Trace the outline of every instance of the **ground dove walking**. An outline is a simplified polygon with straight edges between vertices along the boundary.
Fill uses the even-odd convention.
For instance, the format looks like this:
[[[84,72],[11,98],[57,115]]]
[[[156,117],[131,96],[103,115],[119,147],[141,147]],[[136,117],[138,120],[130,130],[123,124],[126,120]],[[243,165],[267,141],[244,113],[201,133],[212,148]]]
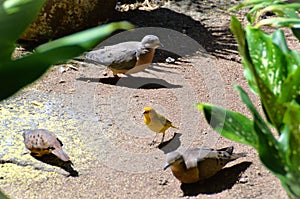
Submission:
[[[60,159],[64,161],[69,161],[70,159],[67,154],[66,155],[62,149],[63,144],[62,143],[56,136],[54,133],[44,129],[37,129],[35,130],[27,130],[23,133],[24,141],[26,148],[29,149],[34,156],[43,156],[43,155],[52,153]]]
[[[117,74],[129,74],[136,73],[143,70],[148,67],[151,63],[154,55],[155,49],[160,46],[160,41],[158,37],[154,35],[147,35],[140,41],[142,42],[134,41],[124,42],[110,46],[106,46],[100,49],[91,51],[85,54],[86,61],[90,61],[104,65],[111,69],[115,77],[118,77]]]

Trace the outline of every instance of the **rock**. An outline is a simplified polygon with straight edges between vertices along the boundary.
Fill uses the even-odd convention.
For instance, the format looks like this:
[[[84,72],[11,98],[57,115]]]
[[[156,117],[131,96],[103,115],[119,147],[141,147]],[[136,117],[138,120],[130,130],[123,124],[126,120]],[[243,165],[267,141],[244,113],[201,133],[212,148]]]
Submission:
[[[248,182],[248,179],[245,177],[243,177],[239,179],[239,183],[244,184]]]
[[[109,19],[113,12],[116,4],[118,0],[80,0],[82,1],[74,0],[47,0],[40,13],[37,18],[23,34],[20,39],[27,41],[33,41],[39,43],[41,43],[73,33],[82,30],[95,26],[102,24]]]

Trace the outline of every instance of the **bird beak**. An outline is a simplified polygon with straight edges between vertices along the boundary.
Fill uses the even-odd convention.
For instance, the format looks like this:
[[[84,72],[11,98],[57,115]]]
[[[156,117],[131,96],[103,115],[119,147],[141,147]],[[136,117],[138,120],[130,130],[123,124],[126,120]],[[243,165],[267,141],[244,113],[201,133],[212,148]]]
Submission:
[[[166,165],[162,168],[165,170],[172,165],[168,163],[166,163]]]
[[[164,46],[161,42],[159,45],[159,47],[164,48]]]
[[[148,114],[150,111],[145,110],[143,113],[143,115],[146,114]]]

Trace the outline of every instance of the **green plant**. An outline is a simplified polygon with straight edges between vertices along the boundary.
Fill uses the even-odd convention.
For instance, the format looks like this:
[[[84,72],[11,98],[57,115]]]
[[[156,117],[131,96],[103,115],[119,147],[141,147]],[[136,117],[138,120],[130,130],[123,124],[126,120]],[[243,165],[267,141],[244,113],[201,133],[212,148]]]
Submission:
[[[0,1],[0,50],[0,101],[12,95],[21,88],[39,78],[51,65],[63,62],[79,55],[85,51],[90,49],[98,43],[108,37],[113,32],[118,29],[129,29],[134,27],[127,22],[117,22],[97,27],[68,36],[55,40],[39,46],[30,54],[14,59],[12,58],[12,54],[15,48],[16,42],[21,35],[35,18],[39,12],[45,1],[46,0],[9,0],[3,1]]]
[[[275,0],[271,1],[253,0],[247,0],[233,8],[240,8],[246,6],[252,6],[247,16],[249,23],[244,29],[239,21],[233,15],[230,28],[236,39],[244,68],[245,76],[252,91],[257,94],[260,98],[265,118],[261,116],[245,91],[240,86],[234,86],[238,91],[243,102],[252,113],[253,119],[250,119],[239,113],[224,109],[224,108],[208,104],[198,103],[197,106],[204,114],[206,119],[215,130],[223,136],[232,140],[245,144],[253,146],[258,152],[261,161],[275,176],[279,178],[283,186],[291,198],[300,198],[300,85],[300,54],[296,51],[288,48],[283,31],[279,28],[283,27],[287,28],[291,28],[295,36],[299,39],[300,20],[297,13],[300,8],[300,3],[285,4],[284,1]],[[277,28],[270,34],[264,32],[259,28],[263,25],[267,25]],[[274,13],[273,17],[265,19],[261,17],[266,11]],[[278,139],[271,133],[274,128],[278,134]]]

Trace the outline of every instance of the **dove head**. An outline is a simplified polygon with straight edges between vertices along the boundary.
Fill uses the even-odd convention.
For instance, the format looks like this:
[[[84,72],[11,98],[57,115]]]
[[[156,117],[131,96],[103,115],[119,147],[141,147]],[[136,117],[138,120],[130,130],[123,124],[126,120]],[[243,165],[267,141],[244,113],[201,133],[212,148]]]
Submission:
[[[24,140],[27,139],[28,139],[29,134],[34,131],[32,130],[24,130],[23,135],[22,133]]]
[[[178,153],[180,152],[174,151],[169,153],[168,152],[166,159],[167,162],[165,166],[164,165],[164,170],[165,170],[169,167],[174,164],[179,164],[183,162],[184,160],[182,154]]]
[[[159,38],[157,36],[153,35],[146,35],[142,40],[141,42],[143,47],[148,48],[154,48],[154,49],[160,46],[161,45],[160,42]]]

